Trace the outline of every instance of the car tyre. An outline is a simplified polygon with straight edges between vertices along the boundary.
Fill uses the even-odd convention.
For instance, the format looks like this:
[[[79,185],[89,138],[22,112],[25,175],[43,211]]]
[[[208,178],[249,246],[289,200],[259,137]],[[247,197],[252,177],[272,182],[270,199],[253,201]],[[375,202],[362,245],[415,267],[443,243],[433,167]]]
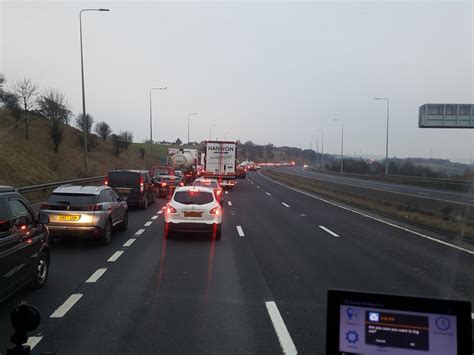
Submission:
[[[32,286],[34,289],[38,289],[44,287],[47,281],[49,274],[49,255],[45,252],[41,252],[39,255],[37,266],[35,272],[34,278],[32,282]]]
[[[107,223],[103,234],[101,239],[101,243],[102,245],[106,245],[110,244],[112,236],[112,225],[110,221],[107,221]]]
[[[146,210],[148,207],[148,198],[149,197],[145,196],[144,201],[142,205],[142,208]]]
[[[120,226],[120,230],[123,231],[127,230],[128,226],[128,211],[125,211],[125,213],[123,217],[123,219]]]

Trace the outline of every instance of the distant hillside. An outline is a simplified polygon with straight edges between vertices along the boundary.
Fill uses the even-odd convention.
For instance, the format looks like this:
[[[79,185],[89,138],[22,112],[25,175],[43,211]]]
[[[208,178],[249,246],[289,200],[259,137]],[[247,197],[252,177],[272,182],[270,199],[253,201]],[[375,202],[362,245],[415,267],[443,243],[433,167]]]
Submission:
[[[0,185],[11,185],[19,187],[78,178],[83,176],[83,148],[79,143],[80,131],[70,126],[65,126],[64,139],[56,154],[54,148],[50,138],[48,121],[43,118],[36,118],[31,122],[30,139],[26,140],[24,136],[24,128],[21,123],[17,127],[12,117],[0,108]],[[110,170],[114,168],[144,168],[145,162],[136,146],[131,146],[117,157],[112,154],[112,145],[109,140],[105,141],[98,139],[98,146],[89,155],[89,176],[105,175]]]

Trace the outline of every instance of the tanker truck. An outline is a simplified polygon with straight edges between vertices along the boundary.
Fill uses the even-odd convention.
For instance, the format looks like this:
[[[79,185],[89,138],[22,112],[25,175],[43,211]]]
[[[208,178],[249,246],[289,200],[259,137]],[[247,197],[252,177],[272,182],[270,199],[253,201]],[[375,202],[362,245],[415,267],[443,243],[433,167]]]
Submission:
[[[183,173],[186,178],[186,182],[188,182],[196,177],[196,169],[198,161],[198,150],[194,149],[184,149],[169,148],[169,154],[168,165],[175,170],[179,170]]]

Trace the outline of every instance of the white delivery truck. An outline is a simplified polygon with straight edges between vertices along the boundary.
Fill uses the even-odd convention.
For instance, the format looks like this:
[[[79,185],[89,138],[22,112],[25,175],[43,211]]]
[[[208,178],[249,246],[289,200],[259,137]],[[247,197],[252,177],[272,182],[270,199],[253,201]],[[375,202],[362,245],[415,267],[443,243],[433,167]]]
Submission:
[[[235,185],[236,171],[237,144],[233,141],[205,141],[205,160],[204,169],[202,176],[210,177],[219,179],[220,182],[223,188],[231,189]]]

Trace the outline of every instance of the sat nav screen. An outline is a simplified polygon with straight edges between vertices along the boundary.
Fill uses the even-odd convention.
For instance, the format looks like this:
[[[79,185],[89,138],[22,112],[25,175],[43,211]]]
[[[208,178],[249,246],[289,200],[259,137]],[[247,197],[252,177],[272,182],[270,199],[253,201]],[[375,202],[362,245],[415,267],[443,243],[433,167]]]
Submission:
[[[340,305],[339,351],[344,354],[376,354],[405,355],[426,354],[435,355],[457,354],[457,339],[456,316],[448,315],[408,312],[396,310]]]

